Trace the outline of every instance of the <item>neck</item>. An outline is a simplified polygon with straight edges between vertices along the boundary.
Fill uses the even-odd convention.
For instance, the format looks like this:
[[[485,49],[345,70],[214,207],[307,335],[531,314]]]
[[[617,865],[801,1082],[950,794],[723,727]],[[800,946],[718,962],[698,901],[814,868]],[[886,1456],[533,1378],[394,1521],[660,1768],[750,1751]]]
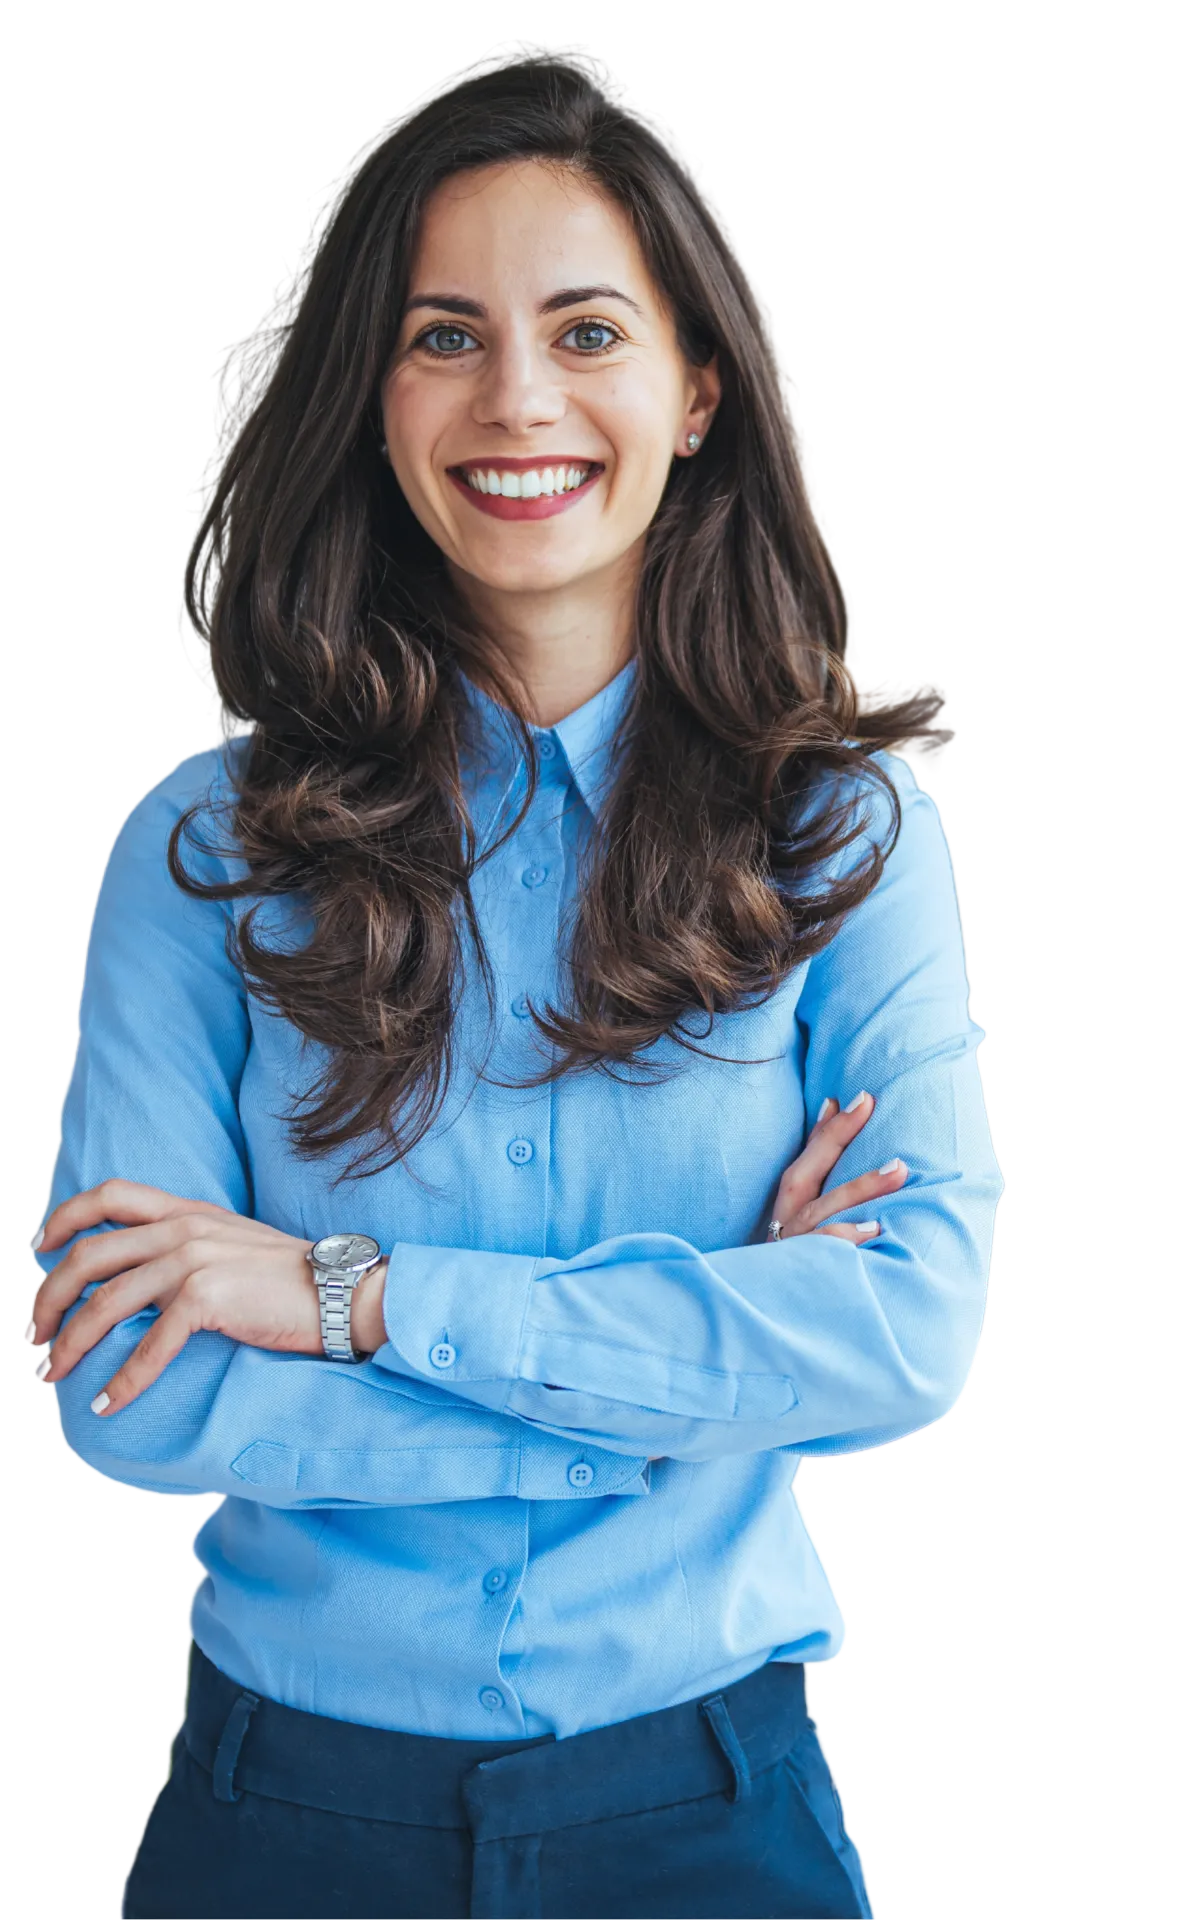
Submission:
[[[598,694],[634,656],[634,592],[617,580],[598,585],[594,577],[557,593],[503,593],[461,574],[456,580],[470,612],[480,620],[529,690],[534,726],[555,726]]]

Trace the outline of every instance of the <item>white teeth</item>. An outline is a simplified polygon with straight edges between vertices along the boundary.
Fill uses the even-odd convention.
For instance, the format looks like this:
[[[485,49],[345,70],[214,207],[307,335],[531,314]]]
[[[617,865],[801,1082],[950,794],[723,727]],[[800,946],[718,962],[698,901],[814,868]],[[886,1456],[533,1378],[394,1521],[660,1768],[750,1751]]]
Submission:
[[[583,466],[560,466],[556,469],[528,470],[517,472],[513,470],[477,469],[466,470],[467,483],[477,491],[513,498],[533,498],[558,494],[577,488],[589,476],[590,468]]]

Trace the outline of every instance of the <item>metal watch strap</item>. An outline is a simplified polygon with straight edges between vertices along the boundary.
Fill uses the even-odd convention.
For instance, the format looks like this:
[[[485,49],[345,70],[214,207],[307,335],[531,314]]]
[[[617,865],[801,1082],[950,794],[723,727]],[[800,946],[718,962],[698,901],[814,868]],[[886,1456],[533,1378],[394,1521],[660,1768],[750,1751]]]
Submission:
[[[320,1324],[323,1347],[327,1358],[350,1362],[361,1362],[371,1358],[370,1352],[353,1349],[350,1333],[350,1319],[353,1291],[362,1275],[350,1277],[316,1270],[315,1277],[319,1299]]]

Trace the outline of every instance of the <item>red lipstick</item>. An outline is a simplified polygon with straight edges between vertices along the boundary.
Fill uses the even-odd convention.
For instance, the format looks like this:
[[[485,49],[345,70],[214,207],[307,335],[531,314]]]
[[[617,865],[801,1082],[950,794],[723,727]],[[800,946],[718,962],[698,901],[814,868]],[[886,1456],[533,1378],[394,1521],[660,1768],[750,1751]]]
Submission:
[[[595,471],[575,489],[558,494],[523,498],[480,492],[471,486],[460,469],[452,467],[448,470],[455,485],[474,506],[494,517],[506,520],[540,520],[564,511],[588,494],[605,469],[596,464]],[[522,461],[491,462],[496,471],[520,471],[580,463],[529,459]]]

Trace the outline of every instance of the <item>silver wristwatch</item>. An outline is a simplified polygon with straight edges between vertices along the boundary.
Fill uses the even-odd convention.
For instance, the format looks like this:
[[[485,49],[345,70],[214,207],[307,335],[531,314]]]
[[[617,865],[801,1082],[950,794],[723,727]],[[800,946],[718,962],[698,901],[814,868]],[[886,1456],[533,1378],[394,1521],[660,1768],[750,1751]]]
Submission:
[[[333,1233],[317,1241],[306,1256],[313,1269],[319,1300],[321,1334],[326,1358],[359,1363],[372,1357],[369,1352],[356,1350],[350,1340],[350,1319],[353,1290],[364,1275],[380,1263],[382,1255],[379,1243],[370,1236],[354,1233]]]

